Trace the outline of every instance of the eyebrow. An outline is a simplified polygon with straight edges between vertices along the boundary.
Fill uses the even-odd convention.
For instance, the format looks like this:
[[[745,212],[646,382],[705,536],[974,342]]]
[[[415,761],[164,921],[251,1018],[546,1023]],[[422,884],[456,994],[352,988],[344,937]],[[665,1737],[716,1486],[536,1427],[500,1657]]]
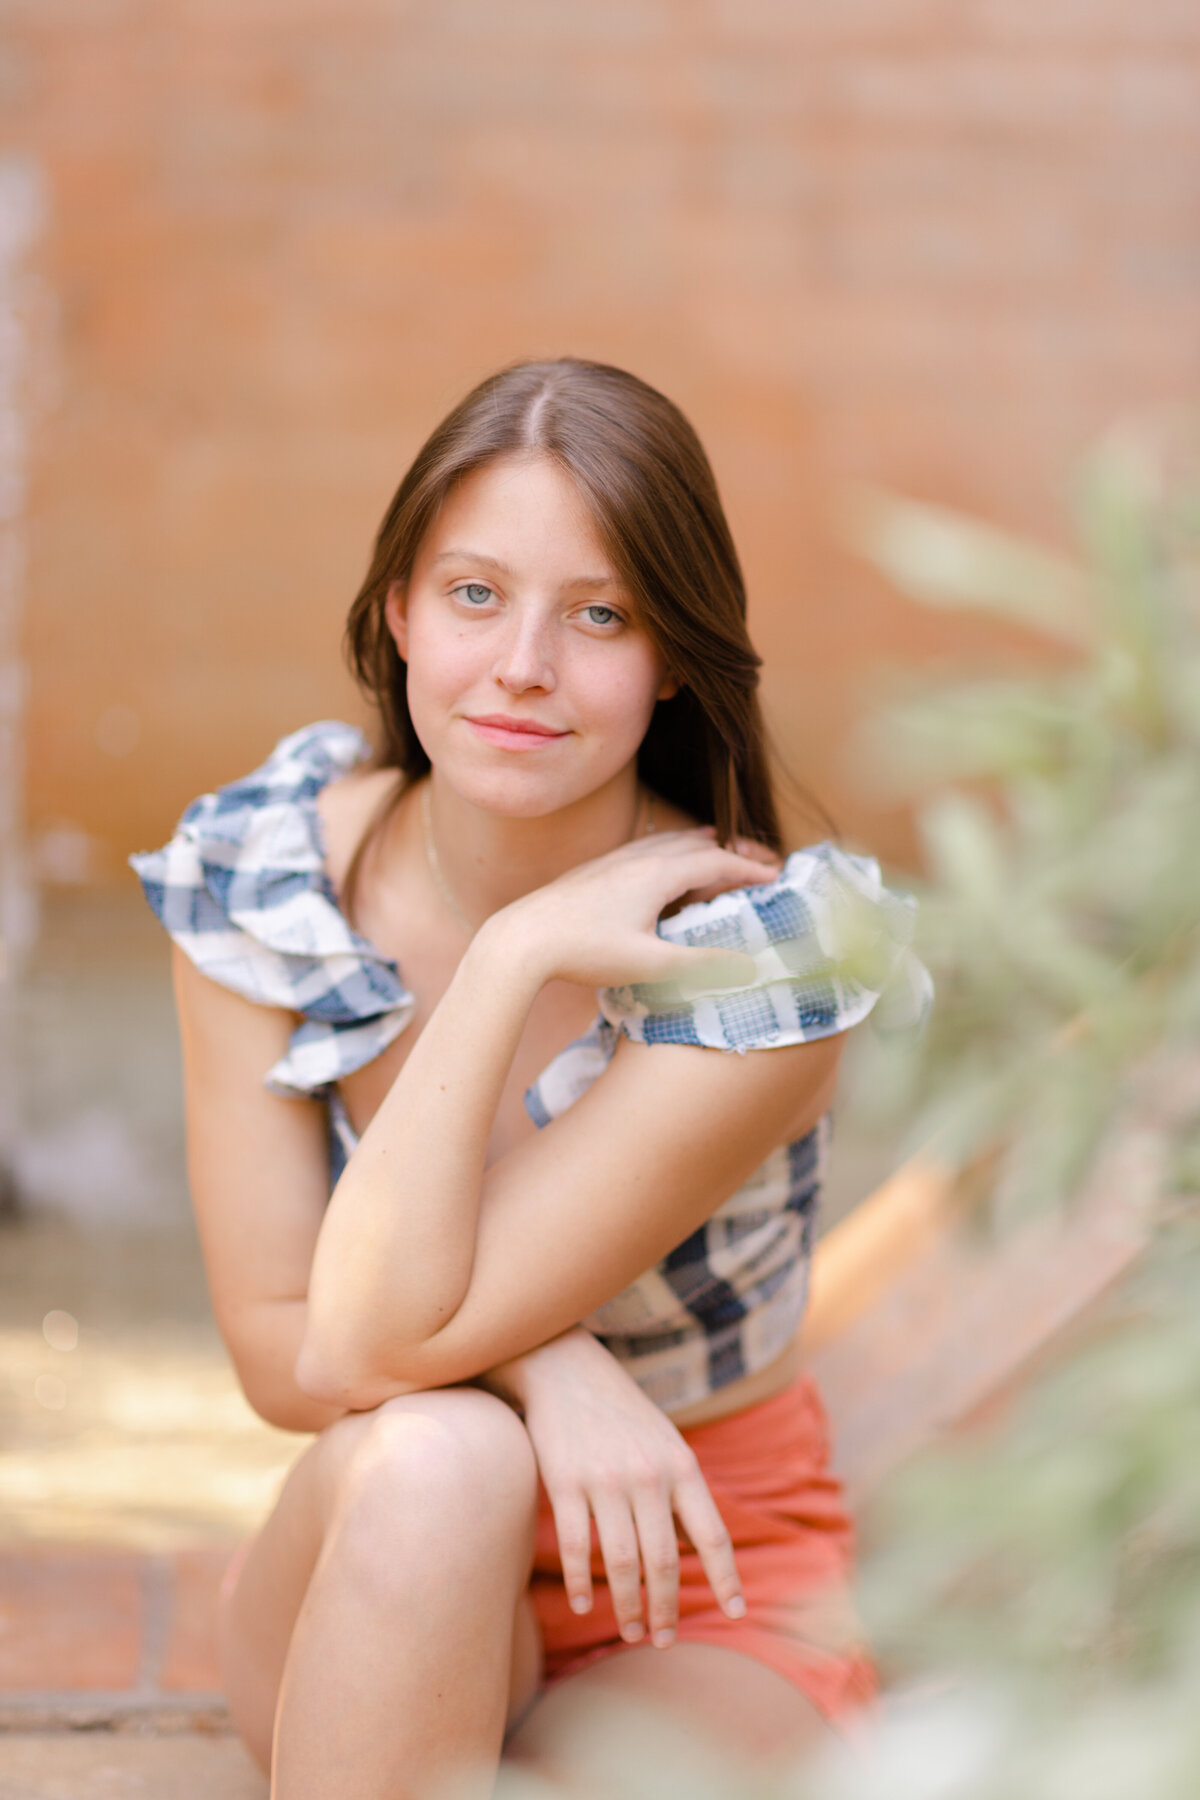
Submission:
[[[433,567],[445,562],[461,561],[485,566],[510,577],[514,572],[508,564],[487,554],[464,547],[453,547],[433,557]],[[570,589],[598,588],[615,585],[612,575],[582,575],[560,584],[561,588]]]

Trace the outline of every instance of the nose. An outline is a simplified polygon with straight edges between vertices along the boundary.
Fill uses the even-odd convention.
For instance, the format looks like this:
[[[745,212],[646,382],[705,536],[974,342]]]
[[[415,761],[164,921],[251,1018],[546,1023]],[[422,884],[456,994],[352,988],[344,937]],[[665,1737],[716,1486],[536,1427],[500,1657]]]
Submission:
[[[552,654],[551,629],[534,608],[514,610],[498,650],[494,671],[497,684],[515,695],[533,690],[552,691],[556,683]]]

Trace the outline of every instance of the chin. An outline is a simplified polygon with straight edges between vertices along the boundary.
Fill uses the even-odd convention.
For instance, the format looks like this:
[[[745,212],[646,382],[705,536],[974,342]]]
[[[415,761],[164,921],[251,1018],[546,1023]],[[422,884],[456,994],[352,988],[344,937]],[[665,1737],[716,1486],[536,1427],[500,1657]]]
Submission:
[[[514,757],[491,767],[465,767],[455,758],[434,762],[439,776],[466,802],[498,816],[515,819],[541,818],[573,805],[607,785],[625,764],[609,770],[554,770],[529,768],[523,758]]]

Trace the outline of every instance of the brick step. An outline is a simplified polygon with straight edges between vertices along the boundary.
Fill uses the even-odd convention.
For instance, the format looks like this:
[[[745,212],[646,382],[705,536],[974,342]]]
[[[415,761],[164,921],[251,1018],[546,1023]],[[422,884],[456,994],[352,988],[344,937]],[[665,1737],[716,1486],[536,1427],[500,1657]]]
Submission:
[[[48,1544],[0,1550],[0,1729],[136,1730],[148,1725],[161,1732],[183,1729],[221,1735],[230,1729],[220,1686],[216,1639],[217,1596],[233,1546],[212,1546],[166,1553]]]

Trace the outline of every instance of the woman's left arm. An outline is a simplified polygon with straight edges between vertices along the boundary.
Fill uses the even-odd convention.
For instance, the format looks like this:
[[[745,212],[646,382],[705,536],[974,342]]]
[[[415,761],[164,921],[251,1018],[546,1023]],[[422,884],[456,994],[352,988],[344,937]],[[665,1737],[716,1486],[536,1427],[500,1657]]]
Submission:
[[[469,1379],[564,1332],[662,1258],[746,1180],[774,1145],[807,1129],[829,1105],[839,1045],[831,1039],[738,1057],[695,1047],[620,1043],[609,1069],[565,1114],[485,1171],[486,1152],[499,1098],[533,1000],[546,980],[561,978],[596,987],[691,976],[718,960],[714,954],[667,943],[653,932],[660,911],[683,893],[711,892],[773,878],[761,863],[720,849],[706,832],[686,832],[643,841],[583,867],[497,914],[479,932],[338,1184],[320,1232],[309,1287],[308,1328],[296,1370],[301,1387],[330,1403],[365,1409],[396,1393]]]

